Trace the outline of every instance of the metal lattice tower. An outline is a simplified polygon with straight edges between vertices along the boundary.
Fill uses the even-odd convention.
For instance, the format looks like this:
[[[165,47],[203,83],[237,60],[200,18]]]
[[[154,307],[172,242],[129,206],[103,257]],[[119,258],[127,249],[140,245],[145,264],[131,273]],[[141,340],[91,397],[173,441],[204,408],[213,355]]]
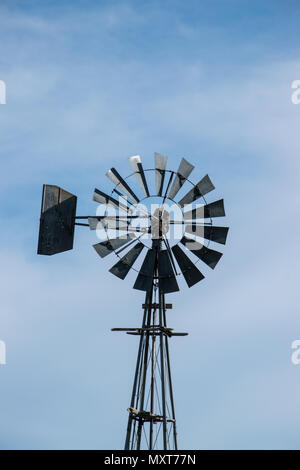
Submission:
[[[125,443],[125,450],[154,449],[177,450],[177,432],[169,350],[169,339],[174,336],[184,336],[188,333],[175,332],[167,324],[167,310],[173,306],[166,303],[166,294],[179,291],[177,279],[181,274],[189,288],[205,278],[196,265],[199,261],[214,269],[223,254],[214,249],[214,244],[225,244],[229,227],[213,226],[213,218],[225,216],[223,199],[208,204],[204,196],[215,188],[207,174],[197,184],[193,184],[188,178],[195,167],[182,158],[177,172],[166,169],[167,156],[155,153],[155,169],[144,170],[139,156],[129,157],[133,173],[124,180],[115,168],[108,170],[107,177],[115,184],[111,196],[95,188],[93,199],[100,204],[101,213],[94,216],[76,216],[76,196],[56,186],[44,184],[38,250],[39,254],[50,255],[72,249],[75,225],[87,226],[105,240],[95,244],[94,248],[102,259],[115,252],[119,260],[109,271],[119,278],[124,280],[130,270],[137,270],[137,275],[133,288],[145,292],[145,301],[143,305],[143,318],[141,326],[133,328],[113,328],[112,331],[123,331],[130,335],[139,336],[139,342],[133,386],[128,414],[128,422]],[[190,184],[190,189],[176,202],[184,184]],[[155,179],[148,180],[150,172],[155,172]],[[146,254],[143,260],[140,255],[146,247]],[[151,185],[155,180],[155,189],[151,192]],[[144,197],[137,195],[141,189]]]
[[[132,334],[138,334],[140,339],[134,381],[130,407],[128,408],[129,414],[125,446],[125,450],[143,448],[142,444],[144,439],[145,448],[151,450],[157,448],[177,450],[177,434],[169,351],[168,338],[174,334],[171,329],[167,328],[166,311],[170,306],[165,303],[165,295],[159,287],[158,278],[158,260],[161,247],[159,242],[154,247],[156,261],[152,288],[146,295],[144,307],[143,323],[140,329]]]

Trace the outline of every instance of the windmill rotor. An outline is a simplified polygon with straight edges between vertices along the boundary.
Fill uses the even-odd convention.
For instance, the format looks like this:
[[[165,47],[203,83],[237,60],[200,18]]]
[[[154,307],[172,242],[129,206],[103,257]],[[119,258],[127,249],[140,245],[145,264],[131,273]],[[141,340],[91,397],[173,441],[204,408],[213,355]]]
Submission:
[[[158,255],[158,265],[165,268],[160,268],[158,276],[165,293],[178,291],[177,276],[183,275],[188,287],[191,287],[205,277],[197,266],[199,260],[213,269],[222,257],[222,253],[208,246],[212,243],[226,244],[228,228],[213,225],[213,219],[226,216],[223,199],[207,203],[205,195],[216,189],[207,174],[201,178],[197,184],[193,184],[188,178],[195,167],[182,157],[177,172],[167,170],[167,156],[155,152],[155,168],[144,170],[140,156],[129,157],[129,163],[134,173],[124,178],[113,167],[105,174],[115,185],[110,196],[95,188],[93,199],[99,203],[116,209],[116,215],[112,216],[90,217],[89,224],[91,231],[100,228],[105,230],[107,239],[93,246],[101,258],[115,252],[119,260],[111,267],[110,272],[123,280],[132,269],[138,273],[133,288],[147,292],[151,291],[151,280],[154,276],[155,265],[153,251],[153,247],[146,244],[144,240],[158,240],[161,245]],[[181,211],[181,220],[171,219],[166,204],[166,200]],[[160,199],[161,206],[152,212],[145,208],[146,200]],[[155,194],[150,194],[148,181],[150,172],[154,172],[155,184]],[[176,240],[170,236],[171,228],[182,226],[182,230]],[[135,177],[142,195],[138,194],[131,186],[128,179]],[[187,182],[191,187],[177,202],[178,194]],[[143,258],[140,269],[134,268],[140,255]],[[191,254],[199,259],[195,261],[190,258]],[[142,203],[144,210],[139,210]],[[110,239],[110,232],[115,234]],[[132,215],[137,211],[139,215]],[[146,250],[142,250],[144,243]],[[201,198],[203,203],[199,204]]]

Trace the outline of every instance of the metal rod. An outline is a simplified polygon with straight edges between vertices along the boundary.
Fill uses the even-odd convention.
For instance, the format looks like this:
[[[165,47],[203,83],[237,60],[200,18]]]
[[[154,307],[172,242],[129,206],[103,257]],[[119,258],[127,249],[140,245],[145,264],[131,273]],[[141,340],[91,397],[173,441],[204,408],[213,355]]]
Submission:
[[[174,445],[176,451],[177,449],[177,431],[176,424],[175,409],[173,393],[172,380],[171,374],[170,359],[169,352],[168,339],[166,335],[165,337],[165,342],[166,356],[168,373],[168,377],[169,389],[171,405],[173,422],[173,431]],[[166,317],[165,301],[165,297],[163,294],[163,313],[164,327],[167,328]]]
[[[150,413],[153,414],[154,412],[154,405],[155,383],[155,375],[156,343],[156,336],[154,333],[152,336],[152,346],[151,367],[151,390],[150,409]],[[153,450],[153,421],[151,421],[150,424],[150,431],[149,446],[149,450]],[[153,328],[155,328],[156,320],[156,309],[154,309],[153,312]]]
[[[184,221],[186,220],[180,221],[171,220],[170,219],[169,224],[175,225],[174,224],[188,225],[199,226],[203,226],[212,225],[212,222],[205,222],[197,223],[192,221]]]
[[[163,240],[165,244],[170,260],[170,261],[172,265],[176,275],[178,275],[178,273],[176,267],[171,250],[170,245],[166,236],[163,236]]]
[[[169,179],[165,193],[161,206],[163,206],[164,203],[167,197],[168,191],[171,183],[173,179],[175,173],[172,171]]]
[[[136,403],[135,407],[137,410],[139,406],[139,402],[141,394],[141,384],[143,373],[142,375],[143,367],[143,357],[145,349],[145,337],[143,334],[143,345],[142,354],[140,360],[139,374],[137,390],[136,397]],[[138,420],[134,419],[134,422],[132,436],[132,449],[134,449],[134,444],[135,438],[137,441],[137,434],[136,429],[138,422]]]
[[[141,334],[139,345],[137,360],[136,365],[136,369],[135,373],[132,393],[130,405],[132,407],[134,407],[135,403],[136,390],[137,386],[138,377],[139,375],[140,361],[143,345],[143,337]],[[129,450],[132,421],[132,414],[130,413],[129,415],[128,422],[126,438],[125,445],[125,450]],[[142,322],[143,328],[144,328],[146,324],[147,306],[147,305],[151,304],[151,300],[149,303],[149,295],[147,292],[145,299],[145,306],[143,318],[143,324]]]
[[[134,204],[129,200],[127,196],[124,195],[119,191],[115,188],[114,187],[113,192],[115,192],[117,194],[131,206]]]
[[[143,411],[144,405],[145,392],[147,373],[148,354],[149,350],[149,333],[147,330],[145,333],[145,344],[143,366],[143,374],[141,384],[141,392],[140,405],[139,407],[140,411]],[[139,422],[137,434],[137,450],[140,450],[141,439],[143,423],[143,419],[140,419]],[[147,327],[149,327],[151,323],[151,314],[152,308],[151,310],[153,291],[153,285],[149,297],[150,300],[149,305],[147,319]]]
[[[164,352],[164,336],[162,332],[160,334],[160,356],[161,362],[160,366],[161,372],[161,383],[162,403],[163,425],[163,441],[164,449],[162,450],[167,450],[167,430],[166,409],[166,405],[165,382],[165,375]],[[160,326],[163,326],[163,295],[160,288],[159,290],[159,322]]]
[[[106,215],[100,216],[94,215],[92,216],[76,216],[75,219],[84,219],[93,218],[98,220],[107,219],[115,220],[124,219],[138,219],[136,218],[146,219],[150,217],[151,216],[141,215],[123,215],[125,216],[120,215],[112,216]]]
[[[117,255],[123,251],[124,250],[128,248],[137,241],[140,240],[138,239],[142,237],[139,237],[132,240],[132,241],[121,248],[118,250],[114,252],[117,254]]]

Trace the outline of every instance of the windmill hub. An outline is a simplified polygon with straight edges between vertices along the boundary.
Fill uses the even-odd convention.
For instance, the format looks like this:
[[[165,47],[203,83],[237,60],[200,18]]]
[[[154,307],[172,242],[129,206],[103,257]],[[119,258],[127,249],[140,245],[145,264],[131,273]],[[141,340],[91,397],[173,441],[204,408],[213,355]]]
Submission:
[[[159,239],[163,236],[168,234],[170,226],[170,214],[168,210],[164,208],[156,208],[151,216],[151,228],[152,238],[155,239]]]
[[[136,229],[143,231],[142,235],[140,236],[139,232],[136,232],[139,237],[140,242],[146,247],[151,249],[153,240],[161,240],[165,248],[165,242],[167,241],[170,247],[171,247],[178,243],[182,238],[184,234],[183,226],[184,216],[182,209],[176,202],[167,198],[156,196],[151,196],[146,198],[145,198],[139,203],[131,206],[131,213],[132,219],[128,218],[129,229],[133,231]]]

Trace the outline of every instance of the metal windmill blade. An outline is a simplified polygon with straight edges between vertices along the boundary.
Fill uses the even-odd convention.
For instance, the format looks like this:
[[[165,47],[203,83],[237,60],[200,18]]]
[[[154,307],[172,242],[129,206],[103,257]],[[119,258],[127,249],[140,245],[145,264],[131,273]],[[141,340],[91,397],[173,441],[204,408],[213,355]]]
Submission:
[[[186,221],[191,220],[210,218],[221,217],[225,216],[224,202],[223,199],[205,205],[199,206],[189,211],[184,212],[184,218]]]
[[[190,225],[186,225],[185,228],[186,232],[211,241],[225,245],[229,228],[227,227],[196,225],[197,224],[192,224]]]
[[[178,264],[187,283],[188,287],[192,287],[195,284],[204,279],[204,276],[198,269],[195,265],[178,245],[174,245],[172,249]]]
[[[223,254],[215,250],[211,249],[196,241],[185,236],[179,241],[188,249],[206,264],[213,270],[219,261]]]
[[[139,199],[135,194],[134,192],[126,182],[117,171],[115,168],[111,168],[106,174],[107,177],[121,190],[128,196],[130,200],[131,200],[135,203],[139,203]]]
[[[146,197],[149,197],[150,195],[146,179],[141,161],[140,156],[133,156],[129,158],[129,160],[130,164],[141,187]]]
[[[158,263],[159,287],[164,294],[179,291],[178,285],[172,264],[169,254],[167,250],[159,251]]]
[[[96,188],[94,191],[93,200],[101,204],[108,205],[109,205],[117,209],[126,212],[130,211],[129,210],[129,208],[125,205],[111,196],[108,195],[104,193]]]
[[[179,206],[184,207],[184,205],[188,205],[189,204],[210,192],[211,191],[215,189],[215,188],[210,179],[208,175],[207,175],[199,181],[178,203]]]
[[[189,181],[192,186],[176,205],[176,212],[171,204],[195,167],[183,158],[176,173],[167,169],[167,156],[155,152],[155,168],[144,170],[139,155],[128,158],[134,173],[124,179],[114,167],[109,170],[106,175],[114,186],[110,195],[95,188],[93,200],[101,205],[101,215],[76,216],[76,196],[56,186],[44,185],[40,226],[38,253],[49,255],[73,248],[74,230],[76,226],[85,226],[94,231],[100,241],[92,246],[101,259],[113,254],[117,257],[109,271],[123,281],[132,272],[136,272],[133,289],[145,292],[142,323],[140,327],[114,328],[113,331],[125,331],[128,335],[139,336],[139,344],[130,405],[128,409],[128,421],[124,450],[139,450],[143,448],[150,450],[177,450],[177,431],[169,351],[169,338],[188,335],[183,332],[176,332],[167,326],[167,312],[173,305],[166,302],[166,295],[179,291],[178,276],[182,274],[188,288],[205,279],[197,265],[203,263],[213,270],[224,255],[212,247],[216,243],[225,245],[229,228],[214,225],[215,218],[226,216],[223,199],[207,203],[206,197],[215,188],[207,174],[196,185]],[[118,291],[117,284],[112,300],[123,306],[124,300]],[[132,182],[136,179],[144,195],[141,199],[132,188]],[[151,202],[152,198],[160,198],[157,207],[151,207],[145,211],[145,204]],[[151,180],[155,185],[155,194],[150,194],[149,188]],[[172,229],[180,228],[180,235],[172,235]],[[100,297],[104,295],[100,285]]]
[[[156,179],[156,192],[157,196],[161,196],[162,194],[163,187],[165,176],[166,167],[167,161],[167,156],[160,154],[155,152],[155,159]]]
[[[121,279],[125,279],[129,271],[137,259],[144,247],[144,245],[140,242],[139,242],[132,248],[131,248],[129,252],[120,259],[109,271],[113,274]]]
[[[134,289],[143,291],[150,292],[152,288],[155,268],[156,254],[155,250],[149,249],[145,257],[144,261],[137,277],[135,283],[133,287]]]
[[[172,185],[168,193],[168,198],[173,199],[174,199],[176,195],[187,179],[195,167],[186,160],[187,159],[182,158],[179,167],[177,171]]]
[[[135,236],[131,234],[127,234],[117,238],[104,241],[93,245],[94,248],[101,258],[103,258],[112,253],[116,250],[122,247],[127,244],[132,242],[133,238],[135,240]]]

